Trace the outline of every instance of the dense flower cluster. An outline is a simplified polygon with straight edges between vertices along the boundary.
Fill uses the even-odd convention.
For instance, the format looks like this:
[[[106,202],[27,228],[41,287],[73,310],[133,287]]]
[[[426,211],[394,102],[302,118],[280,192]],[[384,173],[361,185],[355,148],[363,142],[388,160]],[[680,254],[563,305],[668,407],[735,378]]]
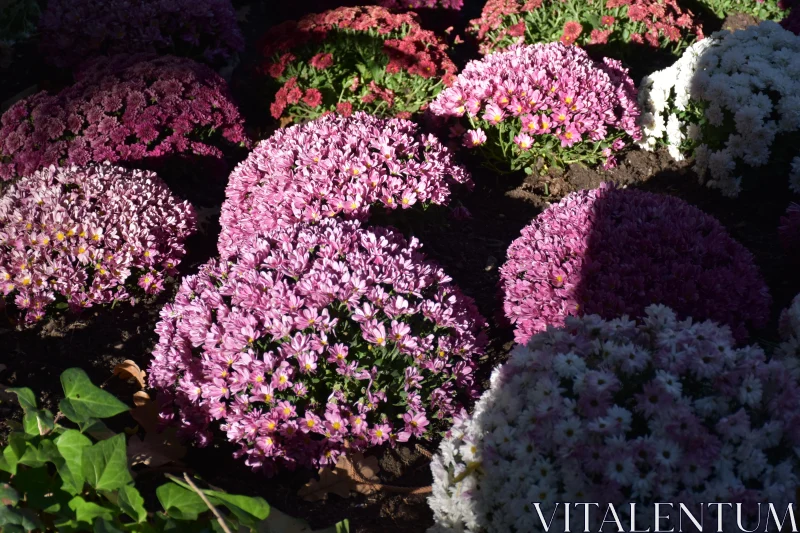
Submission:
[[[800,380],[800,294],[793,299],[789,308],[784,310],[781,315],[779,325],[779,329],[782,341],[777,350],[776,355],[786,362],[787,366],[791,366],[793,377]]]
[[[238,27],[235,12],[230,0],[50,0],[40,22],[41,40],[43,52],[48,61],[59,67],[73,67],[92,57],[125,53],[152,53],[177,55],[219,64],[230,59],[232,55],[244,49],[244,40]]]
[[[642,107],[643,147],[652,148],[665,142],[674,156],[679,158],[690,153],[694,155],[696,171],[709,186],[720,189],[726,196],[737,196],[742,188],[742,177],[754,168],[778,165],[784,167],[794,154],[800,137],[800,38],[773,22],[768,21],[736,32],[719,32],[689,48],[676,64],[643,79],[639,95]],[[792,173],[794,184],[800,189],[800,163]]]
[[[592,45],[609,45],[604,50],[606,54],[615,57],[623,54],[625,45],[630,43],[645,44],[654,48],[669,48],[674,53],[678,53],[695,39],[703,37],[702,25],[691,11],[682,9],[676,0],[553,0],[489,0],[484,7],[480,18],[472,21],[470,31],[478,37],[480,53],[487,54],[520,43],[533,44],[560,41],[565,44]]]
[[[463,6],[465,0],[380,0],[379,4],[386,8],[401,9],[442,8],[456,10],[460,10]]]
[[[568,319],[563,329],[551,328],[533,337],[527,347],[517,346],[508,363],[493,372],[490,389],[477,402],[473,416],[456,424],[432,462],[434,481],[430,502],[437,524],[431,532],[515,532],[542,531],[533,502],[540,502],[546,525],[554,514],[551,531],[566,531],[563,507],[553,514],[555,502],[598,502],[587,525],[582,510],[572,513],[571,531],[598,531],[608,504],[613,504],[623,524],[631,523],[629,502],[637,502],[636,521],[644,532],[654,524],[654,502],[670,502],[674,508],[663,506],[661,514],[671,517],[666,523],[677,524],[680,501],[696,516],[698,504],[709,502],[743,503],[743,523],[755,523],[755,502],[774,502],[776,509],[786,509],[798,483],[795,449],[800,443],[800,389],[781,360],[768,359],[757,345],[736,349],[729,329],[710,322],[677,321],[675,313],[665,306],[652,305],[639,323],[624,317],[606,321],[595,315]],[[708,508],[703,531],[717,531],[716,509]],[[723,513],[723,531],[736,531],[736,512]]]
[[[584,50],[558,43],[535,45],[516,45],[505,51],[492,54],[479,61],[471,61],[459,75],[452,87],[444,90],[430,106],[430,112],[441,117],[460,117],[455,129],[464,131],[463,144],[469,148],[478,149],[491,165],[502,171],[529,168],[541,157],[550,165],[559,166],[577,162],[596,164],[604,160],[607,169],[616,165],[614,153],[624,147],[628,138],[639,139],[640,132],[636,123],[638,115],[635,86],[620,62],[606,58],[603,63],[594,63]]]
[[[290,21],[271,29],[266,36],[263,54],[269,59],[265,69],[280,86],[271,105],[271,115],[286,122],[296,122],[315,118],[330,111],[347,116],[358,109],[382,116],[398,116],[406,118],[423,109],[440,90],[451,83],[457,69],[447,55],[447,46],[433,33],[420,27],[416,14],[410,12],[395,14],[382,7],[368,6],[364,7],[344,7],[318,14],[308,15],[298,22]]]
[[[409,208],[416,204],[446,204],[452,187],[457,184],[473,185],[468,173],[453,161],[448,151],[434,136],[422,134],[417,124],[401,119],[381,119],[361,112],[348,118],[332,115],[279,131],[263,142],[236,169],[230,177],[226,200],[221,209],[222,232],[219,242],[220,253],[225,257],[260,232],[303,221],[312,222],[335,216],[366,219],[370,210],[379,207],[386,209]]]
[[[148,60],[135,56],[95,62],[81,74],[75,84],[54,95],[44,91],[17,102],[0,117],[0,180],[14,179],[50,165],[67,166],[107,161],[129,163],[181,153],[223,158],[223,148],[248,143],[242,120],[223,79],[207,67],[189,60],[167,57]]]
[[[627,314],[638,318],[649,304],[659,303],[670,306],[683,317],[692,316],[700,320],[710,319],[731,327],[737,339],[746,339],[749,327],[764,327],[769,315],[770,299],[767,287],[749,251],[730,237],[717,220],[675,197],[602,185],[599,189],[573,193],[540,214],[508,248],[508,260],[501,270],[505,293],[505,314],[516,326],[516,340],[520,344],[549,325],[560,326],[568,315],[597,314],[607,319]]]
[[[151,385],[168,393],[171,402],[163,416],[176,417],[186,435],[207,443],[209,424],[219,419],[230,441],[239,444],[249,466],[271,473],[278,464],[287,467],[333,464],[342,453],[429,435],[431,421],[448,418],[458,409],[459,395],[473,396],[475,358],[482,351],[484,322],[470,299],[462,295],[440,268],[424,260],[419,243],[389,229],[362,229],[360,222],[328,219],[317,225],[298,224],[269,233],[231,261],[211,261],[196,275],[185,279],[174,304],[164,307],[157,330],[160,338],[150,369]]]
[[[162,181],[153,172],[124,169],[106,164],[81,168],[46,168],[25,177],[10,185],[0,200],[0,292],[24,317],[26,324],[42,319],[48,310],[60,305],[73,311],[96,305],[131,299],[130,291],[137,286],[146,293],[153,294],[163,290],[164,275],[173,275],[184,252],[183,242],[195,230],[195,214],[189,203],[176,200]]]
[[[781,218],[779,230],[780,237],[785,251],[793,260],[800,260],[800,204],[792,203],[787,209],[786,214]]]

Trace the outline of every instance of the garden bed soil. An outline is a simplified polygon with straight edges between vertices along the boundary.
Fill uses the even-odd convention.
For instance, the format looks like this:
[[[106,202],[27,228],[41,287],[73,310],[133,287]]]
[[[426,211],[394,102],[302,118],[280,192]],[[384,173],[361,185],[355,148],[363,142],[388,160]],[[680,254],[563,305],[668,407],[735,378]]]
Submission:
[[[702,186],[688,164],[675,162],[665,153],[630,150],[616,169],[595,171],[578,166],[542,177],[519,174],[497,176],[472,165],[476,186],[472,192],[458,191],[454,204],[466,207],[472,215],[468,220],[454,220],[446,209],[433,209],[394,219],[399,228],[420,238],[429,257],[441,263],[466,294],[473,297],[489,324],[490,345],[481,361],[479,378],[486,382],[492,369],[505,359],[513,344],[512,330],[504,320],[499,289],[499,267],[503,264],[507,247],[539,212],[571,191],[596,187],[604,181],[680,197],[721,220],[731,234],[753,252],[774,297],[769,331],[774,332],[778,314],[800,290],[797,268],[786,259],[778,240],[777,225],[788,204],[786,185],[778,179],[734,201]],[[135,389],[110,375],[115,364],[131,358],[144,370],[157,337],[154,330],[160,308],[173,297],[178,285],[174,281],[160,297],[136,304],[87,311],[77,319],[60,318],[46,325],[19,332],[0,315],[0,363],[6,367],[0,374],[0,385],[32,387],[43,405],[55,411],[61,392],[58,376],[66,368],[78,366],[125,401]],[[281,511],[307,520],[314,528],[326,527],[347,517],[354,532],[422,532],[434,523],[424,495],[381,493],[344,499],[334,495],[321,502],[305,502],[296,492],[315,474],[307,469],[283,473],[269,480],[251,473],[241,461],[232,458],[233,448],[221,440],[206,449],[191,448],[182,465],[211,484],[231,492],[262,496]],[[412,445],[372,451],[380,459],[382,483],[418,488],[431,484],[428,456],[439,443],[425,443],[422,450]],[[215,254],[218,208],[203,208],[204,231],[188,243],[189,256],[182,262],[181,273],[186,275]],[[244,28],[249,43],[264,31],[267,20],[273,23],[290,16],[255,2],[247,12]],[[5,80],[0,85],[0,96],[6,98],[33,82],[48,79],[46,74],[33,67],[19,83]],[[260,124],[258,95],[239,85],[239,94],[249,125]],[[0,444],[7,429],[7,419],[20,419],[20,411],[0,398]],[[143,485],[155,487],[161,471],[139,472]],[[476,17],[475,9],[469,1],[456,32],[462,31],[466,20]],[[253,56],[244,55],[239,73],[253,72]],[[763,333],[754,339],[768,343],[776,341],[773,334]],[[290,9],[291,3],[278,3],[279,9]],[[133,423],[127,419],[118,430]]]

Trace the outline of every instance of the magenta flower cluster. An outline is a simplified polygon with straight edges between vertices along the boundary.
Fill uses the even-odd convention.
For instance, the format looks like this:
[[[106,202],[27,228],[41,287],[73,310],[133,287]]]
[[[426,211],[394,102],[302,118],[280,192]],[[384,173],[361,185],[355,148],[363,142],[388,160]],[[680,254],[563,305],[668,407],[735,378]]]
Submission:
[[[593,165],[603,159],[606,169],[616,165],[614,153],[623,148],[629,139],[637,140],[642,136],[636,122],[639,114],[635,85],[620,62],[606,58],[603,63],[595,63],[583,49],[558,43],[517,46],[468,63],[452,86],[442,91],[429,108],[435,116],[459,118],[458,128],[463,132],[463,143],[466,147],[479,149],[500,169],[517,170],[530,165],[540,157],[552,164],[560,166],[580,161]]]
[[[671,307],[682,317],[691,316],[699,320],[710,319],[731,327],[737,340],[748,338],[748,328],[764,327],[768,319],[771,299],[751,253],[729,235],[719,221],[676,197],[602,185],[599,189],[572,193],[540,214],[508,248],[508,260],[500,270],[505,292],[504,308],[506,315],[516,326],[515,338],[520,344],[549,325],[562,326],[567,315],[597,314],[605,318],[622,316],[640,317],[647,305],[659,303]]]
[[[800,389],[787,360],[769,359],[758,345],[736,348],[730,329],[710,321],[679,320],[674,312],[661,304],[645,308],[641,322],[624,317],[606,321],[595,315],[568,318],[563,329],[551,328],[532,337],[528,346],[517,346],[508,362],[492,374],[491,387],[475,405],[475,414],[455,426],[432,462],[434,481],[430,502],[441,531],[534,531],[539,523],[535,507],[524,502],[539,501],[552,531],[605,531],[603,510],[613,503],[623,524],[631,523],[631,503],[638,504],[636,523],[648,525],[632,531],[646,531],[652,523],[664,523],[656,518],[655,502],[683,502],[703,524],[697,531],[736,531],[738,524],[752,524],[764,514],[754,502],[772,502],[782,510],[793,500],[797,479],[797,448],[800,443]],[[572,513],[571,530],[562,511],[551,512],[556,502],[599,502],[589,524],[581,511]],[[703,519],[696,512],[698,504],[713,501],[742,503],[742,513],[711,511]],[[669,524],[678,524],[679,508],[661,507]]]
[[[781,219],[779,229],[779,235],[785,252],[789,255],[792,260],[800,260],[800,204],[792,203],[787,209],[786,214]]]
[[[149,53],[168,54],[187,57],[218,65],[227,61],[236,53],[244,50],[244,40],[237,23],[236,15],[230,0],[50,0],[40,20],[41,45],[44,56],[57,67],[74,67],[95,56],[125,53]]]
[[[0,200],[0,292],[4,297],[0,303],[10,302],[23,315],[26,323],[39,321],[53,305],[64,304],[73,311],[101,304],[133,299],[131,291],[153,294],[162,291],[165,276],[174,274],[184,252],[184,240],[195,231],[195,214],[190,204],[175,199],[162,180],[150,171],[130,170],[105,164],[79,168],[47,168],[27,176],[10,185]]]
[[[392,444],[428,434],[433,420],[449,417],[460,407],[456,395],[475,395],[474,368],[484,340],[480,330],[484,324],[472,301],[461,294],[439,267],[425,261],[416,238],[408,242],[395,230],[363,228],[360,222],[332,218],[316,224],[300,224],[276,230],[253,242],[249,250],[228,261],[211,260],[196,275],[185,278],[174,304],[165,306],[156,330],[160,336],[150,368],[150,384],[168,395],[168,404],[161,416],[180,424],[182,433],[202,445],[210,441],[209,425],[217,420],[251,468],[272,473],[275,467],[315,466],[335,463],[339,455],[386,443]]]
[[[223,79],[207,67],[190,60],[168,57],[146,60],[139,56],[97,61],[80,74],[76,83],[54,95],[44,91],[16,103],[0,117],[0,180],[11,180],[48,166],[83,166],[95,162],[134,163],[173,154],[193,154],[221,158],[228,147],[248,144],[242,120]]]
[[[406,209],[418,204],[446,204],[452,187],[457,184],[472,185],[469,174],[453,161],[451,154],[434,136],[423,134],[415,123],[399,118],[383,119],[360,112],[348,117],[329,115],[307,123],[280,130],[259,145],[232,173],[227,190],[227,198],[221,209],[222,233],[218,244],[223,258],[260,232],[305,221],[316,221],[335,216],[365,220],[373,209]]]

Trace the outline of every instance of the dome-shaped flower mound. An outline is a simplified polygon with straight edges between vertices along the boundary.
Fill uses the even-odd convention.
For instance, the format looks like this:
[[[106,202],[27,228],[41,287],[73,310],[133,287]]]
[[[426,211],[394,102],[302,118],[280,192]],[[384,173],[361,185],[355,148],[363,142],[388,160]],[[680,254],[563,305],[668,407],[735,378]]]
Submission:
[[[184,252],[184,241],[195,230],[195,215],[191,206],[174,198],[164,183],[152,172],[122,169],[107,164],[83,168],[49,168],[38,171],[10,185],[0,200],[0,289],[6,301],[23,314],[26,323],[37,321],[56,305],[64,303],[73,310],[134,298],[130,292],[156,293],[163,290],[164,275],[174,275]]]
[[[44,57],[57,67],[73,67],[94,56],[127,53],[150,53],[178,55],[217,64],[228,61],[235,53],[244,50],[244,40],[238,27],[236,15],[230,0],[50,0],[40,20],[41,44]]]
[[[128,56],[95,63],[81,74],[75,84],[54,95],[44,91],[16,103],[0,117],[0,180],[14,179],[51,165],[78,166],[107,161],[131,164],[175,154],[192,154],[222,159],[226,148],[248,143],[242,120],[223,79],[207,67],[189,60],[167,57],[149,60]]]
[[[619,61],[607,59],[602,64],[593,62],[583,49],[556,43],[513,47],[468,64],[452,86],[442,91],[429,108],[434,115],[449,118],[459,117],[459,126],[465,129],[464,146],[477,149],[499,170],[516,170],[532,166],[542,157],[549,165],[564,166],[568,163],[581,162],[592,165],[604,160],[607,167],[615,165],[614,151],[620,150],[629,138],[638,139],[636,88]]]
[[[238,166],[231,176],[221,214],[222,233],[219,242],[220,254],[227,256],[258,232],[303,221],[315,221],[334,216],[365,219],[371,209],[380,206],[386,209],[408,208],[418,202],[424,204],[446,204],[452,186],[458,184],[473,185],[468,173],[454,162],[448,150],[432,135],[423,134],[415,123],[401,119],[381,119],[361,112],[350,117],[330,115],[305,124],[277,131],[272,137],[260,143],[247,159]]]
[[[800,295],[797,295],[793,300],[789,308],[785,309],[780,316],[779,326],[779,330],[782,340],[775,354],[780,357],[792,368],[794,377],[800,380]]]
[[[788,173],[791,188],[800,192],[800,159],[786,165],[797,152],[797,139],[800,132],[800,38],[773,22],[766,21],[740,31],[715,33],[709,38],[692,45],[674,65],[645,77],[641,82],[640,97],[642,107],[643,147],[652,149],[666,142],[673,157],[680,159],[690,155],[695,157],[694,169],[707,186],[718,189],[727,196],[737,197],[743,186],[755,187],[765,174],[783,177]]]
[[[218,419],[229,440],[239,444],[249,466],[269,472],[276,466],[335,464],[337,456],[387,442],[391,443],[428,435],[429,421],[452,416],[461,398],[474,394],[473,373],[476,356],[482,352],[484,322],[470,299],[462,295],[440,268],[425,261],[416,239],[409,242],[393,230],[361,228],[360,222],[328,219],[317,225],[300,224],[276,230],[230,262],[211,261],[196,275],[185,279],[174,304],[164,307],[157,329],[160,337],[150,369],[150,384],[169,395],[168,417],[179,420],[185,435],[207,442],[209,424]]]
[[[679,52],[696,38],[703,38],[702,25],[697,17],[689,10],[682,9],[676,0],[543,0],[488,0],[479,19],[472,20],[470,30],[478,39],[480,53],[488,54],[514,44],[552,42],[559,40],[565,44],[592,45],[607,45],[603,52],[614,57],[625,53],[625,47],[634,44],[645,44],[653,48],[669,48],[672,53]]]
[[[509,362],[494,371],[489,389],[476,404],[474,414],[455,425],[432,462],[433,492],[430,502],[437,525],[432,531],[505,532],[544,531],[534,504],[539,503],[546,524],[554,517],[549,531],[564,532],[564,502],[597,502],[600,508],[591,507],[590,525],[585,526],[583,508],[571,508],[571,531],[598,530],[610,503],[624,525],[630,524],[630,503],[636,503],[637,532],[654,527],[654,502],[674,502],[674,509],[663,505],[660,514],[671,516],[659,525],[677,524],[678,501],[699,519],[699,505],[708,502],[741,503],[746,524],[755,523],[756,502],[773,502],[776,509],[786,510],[798,482],[795,449],[800,443],[800,388],[780,360],[768,360],[758,346],[736,349],[729,329],[710,322],[679,321],[670,309],[656,304],[647,308],[641,323],[622,318],[606,321],[596,316],[569,317],[563,329],[551,328],[532,337],[527,347],[516,347]],[[716,531],[715,507],[703,508],[705,531]],[[723,531],[736,531],[736,512],[723,512]]]
[[[264,68],[280,87],[270,108],[272,117],[285,123],[306,121],[334,111],[347,116],[356,111],[364,111],[375,115],[407,118],[425,108],[430,100],[445,86],[453,81],[457,68],[447,55],[447,45],[432,32],[421,28],[417,15],[412,12],[394,13],[377,6],[344,7],[304,17],[299,22],[291,21],[272,28],[266,35],[262,52],[267,61]]]
[[[568,315],[598,314],[606,319],[626,315],[639,318],[648,305],[658,303],[670,306],[681,316],[712,320],[731,327],[738,340],[747,338],[748,328],[765,326],[769,315],[770,299],[767,288],[750,252],[732,238],[716,219],[675,197],[633,190],[603,186],[598,190],[574,192],[540,214],[509,247],[506,262],[500,270],[505,292],[505,314],[516,326],[516,341],[523,344],[532,334],[544,330],[548,325],[561,326]]]
[[[460,10],[463,6],[464,0],[380,0],[380,5],[387,8],[399,9],[442,8],[456,10]]]

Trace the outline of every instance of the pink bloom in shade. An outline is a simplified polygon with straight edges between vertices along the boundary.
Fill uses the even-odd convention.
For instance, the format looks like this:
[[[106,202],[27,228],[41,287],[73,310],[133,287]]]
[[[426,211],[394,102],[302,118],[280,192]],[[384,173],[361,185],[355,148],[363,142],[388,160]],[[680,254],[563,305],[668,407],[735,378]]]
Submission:
[[[604,26],[611,26],[613,25],[615,21],[615,17],[609,15],[605,15],[601,17],[601,24]]]
[[[525,133],[521,133],[514,137],[514,143],[518,146],[520,150],[525,151],[530,149],[533,144],[533,138]]]
[[[605,30],[593,29],[590,34],[590,44],[594,45],[605,44],[608,42],[608,38],[611,34],[611,30]]]
[[[336,109],[337,113],[338,113],[344,117],[350,117],[353,112],[352,104],[349,102],[341,102],[337,104]]]
[[[333,64],[333,57],[331,53],[319,53],[311,58],[308,63],[313,67],[319,70],[323,70],[329,67]]]
[[[304,417],[299,420],[299,429],[304,433],[308,433],[312,432],[316,433],[323,430],[323,424],[320,418],[312,413],[307,411]]]
[[[515,37],[519,37],[524,36],[526,28],[525,20],[522,20],[517,23],[513,25],[509,26],[507,31],[509,36]]]
[[[577,21],[567,21],[564,26],[563,31],[563,35],[569,38],[573,41],[580,35],[583,29],[581,24]]]
[[[484,114],[482,118],[490,123],[495,125],[501,123],[505,115],[503,110],[498,106],[494,103],[489,103],[486,107]]]
[[[639,33],[632,33],[630,37],[631,42],[632,42],[639,44],[644,44],[644,40],[641,34]]]
[[[487,139],[485,132],[482,129],[478,128],[476,129],[467,131],[466,135],[465,133],[463,144],[468,147],[474,147],[479,146],[485,143]]]
[[[318,107],[322,102],[322,93],[316,89],[312,88],[306,90],[303,97],[303,102],[313,108]]]

